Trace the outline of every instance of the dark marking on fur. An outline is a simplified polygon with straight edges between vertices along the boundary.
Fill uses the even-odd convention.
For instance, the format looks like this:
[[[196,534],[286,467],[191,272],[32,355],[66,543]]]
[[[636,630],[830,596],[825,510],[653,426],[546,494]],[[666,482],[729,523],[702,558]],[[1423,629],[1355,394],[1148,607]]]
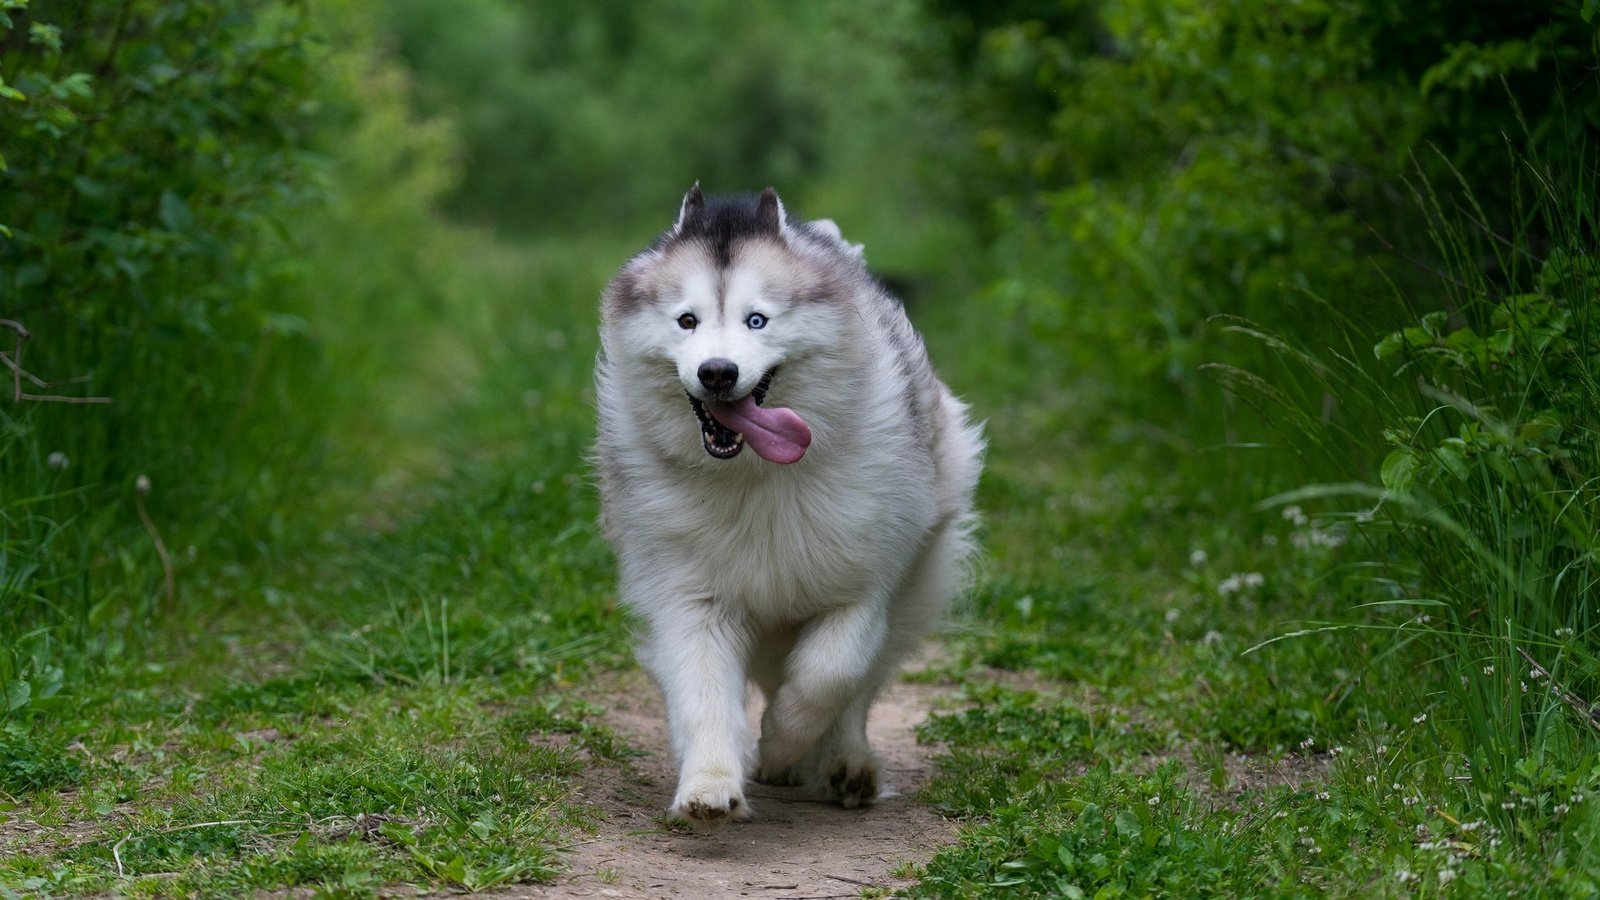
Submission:
[[[674,243],[693,241],[703,243],[712,250],[719,267],[725,268],[730,265],[734,245],[741,241],[759,238],[776,239],[779,235],[777,212],[777,194],[770,189],[773,203],[770,210],[764,212],[759,199],[748,195],[725,197],[700,198],[690,216],[690,198],[685,198],[685,213],[676,230],[670,231],[657,240],[655,247],[661,250]]]
[[[757,203],[757,219],[763,230],[776,234],[781,232],[783,223],[781,219],[782,209],[777,193],[773,187],[767,186],[759,196]]]
[[[638,311],[651,303],[653,298],[641,283],[638,277],[625,269],[608,286],[604,300],[605,305],[621,313],[626,314]]]
[[[699,182],[697,180],[685,195],[680,208],[679,223],[677,227],[681,228],[700,218],[704,211],[705,203]]]

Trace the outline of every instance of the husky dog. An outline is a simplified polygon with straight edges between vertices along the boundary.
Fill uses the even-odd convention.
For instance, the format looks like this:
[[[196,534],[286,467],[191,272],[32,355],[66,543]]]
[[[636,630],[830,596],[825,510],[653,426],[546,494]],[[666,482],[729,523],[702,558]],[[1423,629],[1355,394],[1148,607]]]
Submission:
[[[670,814],[706,828],[751,815],[744,780],[811,787],[850,808],[875,800],[882,784],[880,762],[866,741],[867,711],[884,683],[944,610],[960,584],[970,548],[972,496],[981,466],[983,435],[935,372],[901,305],[866,270],[861,246],[846,242],[833,222],[790,219],[772,187],[756,198],[705,198],[697,184],[684,196],[675,225],[624,266],[605,290],[596,377],[599,426],[597,450],[605,531],[619,559],[619,596],[644,622],[638,657],[662,690],[679,779]],[[757,683],[767,699],[758,742],[751,734],[745,708],[747,678]]]

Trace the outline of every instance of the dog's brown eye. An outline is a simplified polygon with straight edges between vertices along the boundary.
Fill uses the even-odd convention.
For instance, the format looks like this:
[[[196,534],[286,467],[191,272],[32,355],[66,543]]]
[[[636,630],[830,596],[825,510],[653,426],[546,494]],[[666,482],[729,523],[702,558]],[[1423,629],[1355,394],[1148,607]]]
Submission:
[[[677,321],[680,327],[685,330],[692,330],[698,325],[698,320],[693,314],[685,313],[679,317]]]

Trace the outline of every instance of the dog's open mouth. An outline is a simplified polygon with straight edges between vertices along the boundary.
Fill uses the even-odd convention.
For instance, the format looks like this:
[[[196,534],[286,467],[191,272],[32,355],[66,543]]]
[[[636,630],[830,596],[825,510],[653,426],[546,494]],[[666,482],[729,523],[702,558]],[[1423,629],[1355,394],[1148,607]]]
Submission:
[[[765,408],[763,404],[775,373],[769,370],[747,397],[731,402],[712,401],[703,402],[689,394],[692,407],[700,424],[703,441],[707,454],[724,461],[738,455],[747,442],[758,455],[769,461],[786,464],[798,461],[812,442],[809,428],[801,417],[792,410],[784,408]]]

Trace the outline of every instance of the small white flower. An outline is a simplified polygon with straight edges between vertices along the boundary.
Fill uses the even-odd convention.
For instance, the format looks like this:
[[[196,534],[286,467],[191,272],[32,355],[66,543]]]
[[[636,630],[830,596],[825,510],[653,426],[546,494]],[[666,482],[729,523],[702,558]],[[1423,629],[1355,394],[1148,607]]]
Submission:
[[[1402,883],[1409,883],[1418,880],[1418,876],[1405,869],[1400,869],[1395,872],[1395,879]]]
[[[1380,744],[1377,748],[1377,753],[1381,756],[1386,754],[1388,749],[1386,745]]]
[[[1211,646],[1217,644],[1223,639],[1223,635],[1219,631],[1213,630],[1208,630],[1201,640],[1202,645]]]
[[[1278,535],[1268,534],[1262,537],[1262,545],[1269,548],[1277,547],[1279,541]]]
[[[1297,526],[1304,526],[1309,522],[1309,518],[1298,505],[1291,505],[1283,509],[1282,514],[1283,519],[1292,523]]]
[[[1402,785],[1399,783],[1391,783],[1391,789],[1397,791],[1402,790]]]
[[[47,457],[47,466],[51,469],[58,471],[66,469],[70,463],[68,456],[63,451],[53,451]]]
[[[1441,886],[1447,885],[1457,877],[1457,872],[1449,867],[1438,871],[1438,879]]]
[[[1403,798],[1403,805],[1407,807],[1413,806],[1420,802],[1420,798],[1416,796]]]
[[[1314,737],[1308,737],[1299,743],[1299,748],[1303,750],[1308,749],[1313,746],[1315,742]]]
[[[1556,628],[1553,635],[1556,637],[1570,637],[1574,635],[1574,629],[1570,627]]]
[[[1250,589],[1261,587],[1265,581],[1263,574],[1256,572],[1247,572],[1243,573],[1235,573],[1218,583],[1217,592],[1225,596]]]
[[[1147,801],[1147,805],[1153,807],[1157,806],[1161,803],[1161,799],[1160,795],[1151,796]]]
[[[1377,777],[1374,775],[1367,775],[1364,781],[1368,784],[1375,784],[1377,781]]]
[[[1201,549],[1196,549],[1190,552],[1189,559],[1190,565],[1194,567],[1199,567],[1204,565],[1208,561],[1208,556],[1205,550]]]
[[[1325,801],[1329,800],[1331,796],[1330,792],[1326,791],[1321,791],[1316,794],[1316,798],[1320,801]]]
[[[1175,608],[1169,608],[1165,613],[1164,617],[1166,624],[1175,624],[1179,619],[1181,614],[1179,610]]]
[[[1345,748],[1341,745],[1333,746],[1330,751],[1332,755],[1336,757],[1341,755],[1345,752]]]
[[[1502,810],[1514,810],[1516,807],[1516,803],[1513,801],[1506,801],[1501,804]]]
[[[1413,717],[1413,724],[1420,724],[1426,721],[1428,717],[1426,712]]]
[[[1522,693],[1527,693],[1528,689],[1528,685],[1525,681],[1521,681],[1520,684]]]
[[[1557,804],[1554,808],[1555,815],[1565,815],[1570,810],[1570,806],[1567,804]]]
[[[1495,668],[1492,664],[1490,665],[1484,666],[1482,671],[1485,676],[1490,676],[1494,674]]]

